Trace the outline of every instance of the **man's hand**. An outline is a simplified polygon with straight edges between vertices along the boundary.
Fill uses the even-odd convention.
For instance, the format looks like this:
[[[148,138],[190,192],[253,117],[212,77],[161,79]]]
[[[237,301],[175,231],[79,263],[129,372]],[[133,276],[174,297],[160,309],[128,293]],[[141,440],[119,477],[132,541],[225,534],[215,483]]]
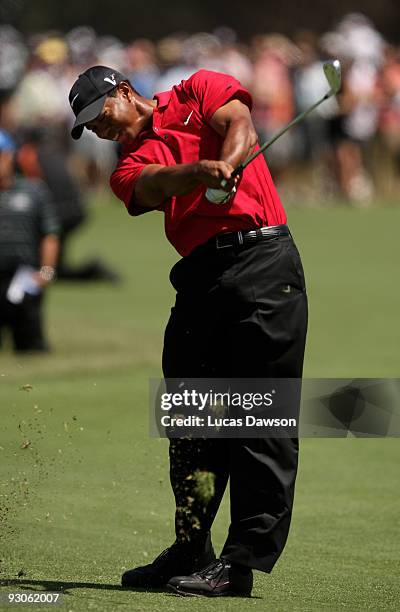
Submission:
[[[198,161],[198,178],[199,182],[210,188],[221,190],[221,181],[225,179],[226,183],[224,190],[229,193],[235,186],[238,178],[231,179],[231,175],[234,169],[229,163],[223,161],[203,160]]]
[[[219,161],[201,160],[199,163],[199,171],[202,176],[202,183],[208,187],[205,194],[206,199],[210,202],[216,204],[223,204],[229,201],[236,192],[236,184],[239,177],[231,178],[233,168],[228,162]]]

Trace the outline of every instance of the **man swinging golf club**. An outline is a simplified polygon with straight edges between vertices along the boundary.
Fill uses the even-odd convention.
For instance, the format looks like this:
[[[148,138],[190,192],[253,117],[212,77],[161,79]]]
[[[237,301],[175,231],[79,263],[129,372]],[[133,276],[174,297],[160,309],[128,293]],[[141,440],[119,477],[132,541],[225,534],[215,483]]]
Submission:
[[[307,326],[307,300],[301,260],[286,222],[286,216],[263,156],[259,155],[243,170],[243,163],[259,148],[250,112],[251,96],[234,77],[201,69],[172,90],[155,95],[154,100],[144,99],[118,71],[97,65],[78,77],[68,97],[76,118],[71,135],[78,139],[85,128],[123,145],[122,155],[111,178],[111,187],[133,217],[156,209],[164,212],[166,236],[182,257],[172,268],[170,278],[178,296],[166,329],[162,361],[164,378],[301,378]],[[170,439],[170,479],[176,503],[176,541],[150,564],[127,571],[122,577],[122,585],[132,588],[150,588],[166,586],[181,595],[251,595],[254,569],[270,573],[285,545],[291,520],[298,455],[298,438],[257,438],[245,439]],[[216,559],[211,541],[210,530],[229,478],[230,484],[231,525],[220,557]],[[213,490],[206,500],[200,494],[193,475],[199,472],[213,474]]]

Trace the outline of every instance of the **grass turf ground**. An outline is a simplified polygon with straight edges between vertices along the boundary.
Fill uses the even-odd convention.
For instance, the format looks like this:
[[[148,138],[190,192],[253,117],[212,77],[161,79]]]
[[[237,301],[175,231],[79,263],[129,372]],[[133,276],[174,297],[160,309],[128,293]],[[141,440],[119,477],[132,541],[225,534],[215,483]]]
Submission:
[[[77,259],[95,251],[119,267],[126,281],[120,286],[56,284],[47,297],[49,333],[55,351],[50,356],[21,359],[6,351],[0,357],[0,592],[47,589],[66,593],[62,610],[185,610],[189,601],[165,593],[125,592],[117,586],[123,569],[147,562],[173,541],[173,502],[168,483],[167,441],[148,438],[147,378],[160,375],[160,356],[163,329],[174,295],[168,284],[168,268],[178,258],[162,237],[161,215],[149,215],[133,221],[116,205],[101,201],[93,212],[93,221],[74,242],[73,255]],[[398,483],[399,442],[395,439],[334,440],[303,439],[293,522],[286,550],[271,576],[257,573],[252,599],[190,600],[191,609],[296,611],[343,610],[399,610]],[[398,377],[399,337],[398,231],[400,210],[385,207],[361,212],[338,207],[331,210],[291,210],[290,224],[304,259],[310,302],[310,323],[305,374],[314,377]],[[212,533],[218,550],[222,546],[230,514],[226,498]]]

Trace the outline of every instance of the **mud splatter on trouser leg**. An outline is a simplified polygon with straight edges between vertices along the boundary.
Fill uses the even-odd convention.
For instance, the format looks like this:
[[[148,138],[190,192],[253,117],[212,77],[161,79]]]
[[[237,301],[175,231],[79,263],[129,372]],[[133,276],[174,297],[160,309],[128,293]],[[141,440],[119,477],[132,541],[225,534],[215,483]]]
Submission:
[[[228,479],[228,462],[224,463],[221,446],[226,442],[225,440],[197,439],[171,439],[169,452],[170,460],[170,478],[176,503],[175,525],[177,541],[184,543],[189,543],[199,538],[210,529],[221,501]]]

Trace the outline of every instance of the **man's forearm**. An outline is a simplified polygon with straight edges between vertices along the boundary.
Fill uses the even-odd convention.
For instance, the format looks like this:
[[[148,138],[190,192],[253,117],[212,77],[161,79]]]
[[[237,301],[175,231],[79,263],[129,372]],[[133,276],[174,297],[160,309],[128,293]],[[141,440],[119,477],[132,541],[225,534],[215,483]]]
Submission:
[[[245,118],[240,118],[233,121],[229,124],[221,150],[220,159],[232,165],[234,168],[247,159],[252,152],[257,142],[257,135],[251,123]]]
[[[56,268],[58,259],[59,249],[59,241],[58,237],[54,234],[49,234],[44,237],[41,242],[40,249],[40,267],[49,267]]]
[[[184,195],[194,189],[199,183],[197,176],[196,164],[180,164],[173,166],[149,165],[143,171],[135,190],[135,198],[144,206],[155,207],[167,199],[174,195]]]
[[[34,275],[39,286],[44,287],[55,278],[55,271],[57,266],[59,251],[59,239],[57,235],[53,234],[44,235],[40,245],[40,269]]]
[[[180,196],[188,194],[199,185],[204,185],[207,187],[218,188],[222,179],[229,180],[232,169],[230,165],[222,161],[206,160],[202,160],[191,164],[179,164],[172,166],[166,166],[153,164],[146,167],[143,171],[139,179],[135,188],[135,199],[141,206],[149,208],[155,208],[163,202],[173,196]]]
[[[210,125],[223,139],[220,155],[221,160],[228,163],[235,168],[239,164],[246,160],[248,156],[252,153],[254,148],[257,143],[257,135],[252,120],[249,108],[238,99],[234,99],[221,107],[215,112],[210,121]]]

